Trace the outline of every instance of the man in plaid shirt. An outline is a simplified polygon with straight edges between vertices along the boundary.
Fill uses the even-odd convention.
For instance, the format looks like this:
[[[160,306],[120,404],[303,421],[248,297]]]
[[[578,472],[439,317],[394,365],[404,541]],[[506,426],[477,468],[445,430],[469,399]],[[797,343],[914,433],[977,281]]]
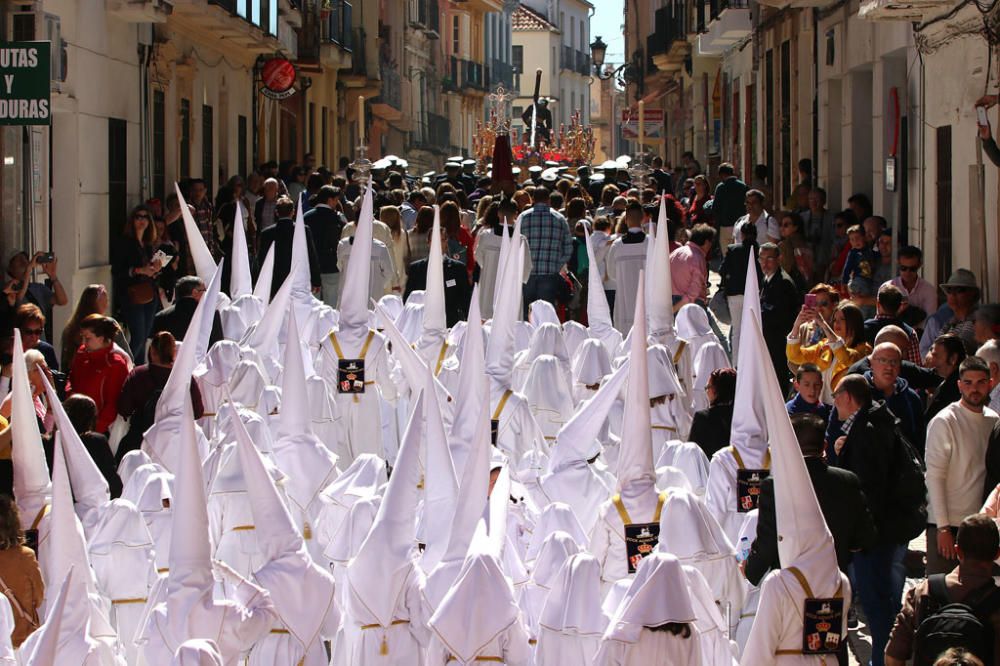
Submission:
[[[520,214],[521,232],[527,240],[532,264],[532,274],[524,287],[524,304],[525,312],[534,300],[545,300],[556,306],[563,279],[560,275],[560,271],[570,258],[573,247],[572,235],[565,217],[558,212],[551,209],[549,205],[549,192],[545,187],[539,186],[531,190],[532,206]]]

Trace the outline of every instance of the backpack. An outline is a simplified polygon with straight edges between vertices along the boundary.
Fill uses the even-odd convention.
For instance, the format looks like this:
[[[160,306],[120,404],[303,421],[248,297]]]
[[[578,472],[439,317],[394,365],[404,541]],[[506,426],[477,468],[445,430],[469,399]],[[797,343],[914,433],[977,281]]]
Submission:
[[[913,666],[932,666],[941,653],[952,647],[961,647],[975,655],[986,664],[993,664],[994,631],[989,616],[1000,608],[1000,590],[992,583],[972,592],[963,602],[952,602],[948,599],[945,574],[936,574],[928,577],[929,603],[927,609],[933,611],[920,622],[915,633]]]
[[[894,541],[898,543],[906,543],[925,531],[928,519],[927,494],[924,463],[913,444],[902,433],[897,421],[894,430],[894,437],[891,454],[891,468],[894,472],[891,478],[888,496],[888,515],[894,516],[892,523],[895,532]]]

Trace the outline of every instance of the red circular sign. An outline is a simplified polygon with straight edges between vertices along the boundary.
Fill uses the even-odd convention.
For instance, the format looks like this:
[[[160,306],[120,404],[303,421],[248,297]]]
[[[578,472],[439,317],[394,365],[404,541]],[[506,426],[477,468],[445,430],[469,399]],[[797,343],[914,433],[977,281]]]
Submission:
[[[296,73],[293,65],[289,60],[282,58],[274,58],[267,61],[263,68],[262,75],[262,80],[264,85],[269,91],[277,93],[282,93],[291,89],[295,82],[296,78]]]

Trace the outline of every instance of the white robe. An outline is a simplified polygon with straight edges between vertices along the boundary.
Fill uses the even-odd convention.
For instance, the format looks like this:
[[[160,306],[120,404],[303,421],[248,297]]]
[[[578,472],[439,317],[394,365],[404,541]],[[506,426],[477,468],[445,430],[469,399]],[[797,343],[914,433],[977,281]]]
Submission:
[[[643,629],[637,642],[632,644],[614,640],[602,641],[598,657],[594,662],[596,666],[619,666],[682,665],[702,665],[700,635],[696,628],[691,626],[691,636],[686,639],[666,632],[657,632]]]
[[[601,566],[601,577],[605,594],[612,584],[630,575],[628,569],[624,524],[618,510],[611,500],[606,500],[599,510],[599,517],[590,534],[589,552],[596,557]],[[653,523],[655,507],[659,498],[654,492],[644,493],[639,503],[645,510],[635,510],[633,502],[624,497],[622,501],[633,523]]]
[[[374,453],[382,458],[386,457],[382,434],[382,414],[380,398],[392,402],[396,400],[396,388],[391,376],[385,337],[376,332],[365,355],[365,381],[374,383],[366,386],[363,394],[348,394],[334,393],[341,426],[340,431],[339,461],[342,466],[348,466],[360,453]],[[317,362],[317,371],[333,388],[338,386],[338,357],[329,337],[323,342]],[[338,337],[338,341],[345,358],[357,358],[366,338],[367,334],[360,336]]]
[[[338,641],[338,648],[342,647],[344,651],[334,655],[333,663],[355,666],[424,666],[423,654],[428,638],[420,585],[421,578],[414,563],[401,592],[393,617],[394,622],[390,627],[370,626],[379,624],[355,599],[349,588],[346,593],[348,601],[343,626],[343,641]],[[384,645],[387,651],[386,655],[381,654]]]
[[[614,327],[625,335],[631,329],[633,321],[636,302],[636,295],[639,284],[639,272],[645,268],[647,247],[649,243],[648,235],[643,243],[625,244],[620,238],[613,242],[606,257],[607,273],[616,281],[616,293],[613,317]]]
[[[569,664],[580,666],[592,666],[601,640],[601,635],[583,635],[552,631],[542,626],[535,652],[535,666],[563,666]]]
[[[502,237],[494,233],[492,229],[486,228],[477,235],[474,253],[475,261],[480,266],[479,289],[480,314],[483,319],[493,318],[493,305],[499,268],[499,256]],[[522,279],[526,282],[531,272],[531,257],[528,251],[526,239],[522,235],[521,242],[524,269]]]
[[[739,544],[739,537],[747,517],[747,513],[737,511],[737,463],[730,448],[724,448],[715,453],[710,461],[708,483],[705,500],[710,510],[719,522],[732,544]],[[748,468],[751,463],[747,462]]]
[[[476,657],[499,657],[506,666],[531,666],[533,659],[532,651],[528,641],[528,637],[520,621],[515,621],[493,639],[477,653]],[[446,646],[434,635],[427,650],[427,666],[480,666],[481,662],[476,660],[464,661],[452,657]]]
[[[800,584],[793,574],[785,570],[770,572],[761,585],[760,605],[740,662],[741,666],[815,666],[836,664],[836,655],[826,657],[795,654],[776,656],[776,650],[802,650],[802,616],[805,594]],[[850,585],[848,579],[840,573],[844,603],[843,624],[841,635],[847,637],[847,610],[850,605]]]

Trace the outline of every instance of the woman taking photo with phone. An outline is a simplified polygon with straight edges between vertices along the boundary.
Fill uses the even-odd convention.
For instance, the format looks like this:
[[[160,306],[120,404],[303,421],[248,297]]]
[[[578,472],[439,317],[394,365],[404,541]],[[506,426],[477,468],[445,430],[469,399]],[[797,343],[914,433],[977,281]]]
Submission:
[[[852,364],[869,354],[872,348],[864,341],[864,318],[860,308],[847,300],[839,304],[834,312],[832,324],[827,321],[815,305],[804,304],[789,332],[786,347],[786,354],[789,362],[798,365],[809,363],[815,364],[822,372],[824,383],[820,400],[827,404],[833,404],[833,392],[841,377],[845,375]],[[812,320],[825,334],[824,338],[815,344],[803,345],[799,334],[801,325]]]
[[[129,330],[131,354],[137,365],[145,362],[145,342],[152,327],[153,317],[157,310],[157,291],[155,279],[163,267],[152,258],[156,247],[156,233],[150,209],[143,204],[133,210],[126,225],[113,261],[112,271],[115,303],[120,309],[120,317]]]

